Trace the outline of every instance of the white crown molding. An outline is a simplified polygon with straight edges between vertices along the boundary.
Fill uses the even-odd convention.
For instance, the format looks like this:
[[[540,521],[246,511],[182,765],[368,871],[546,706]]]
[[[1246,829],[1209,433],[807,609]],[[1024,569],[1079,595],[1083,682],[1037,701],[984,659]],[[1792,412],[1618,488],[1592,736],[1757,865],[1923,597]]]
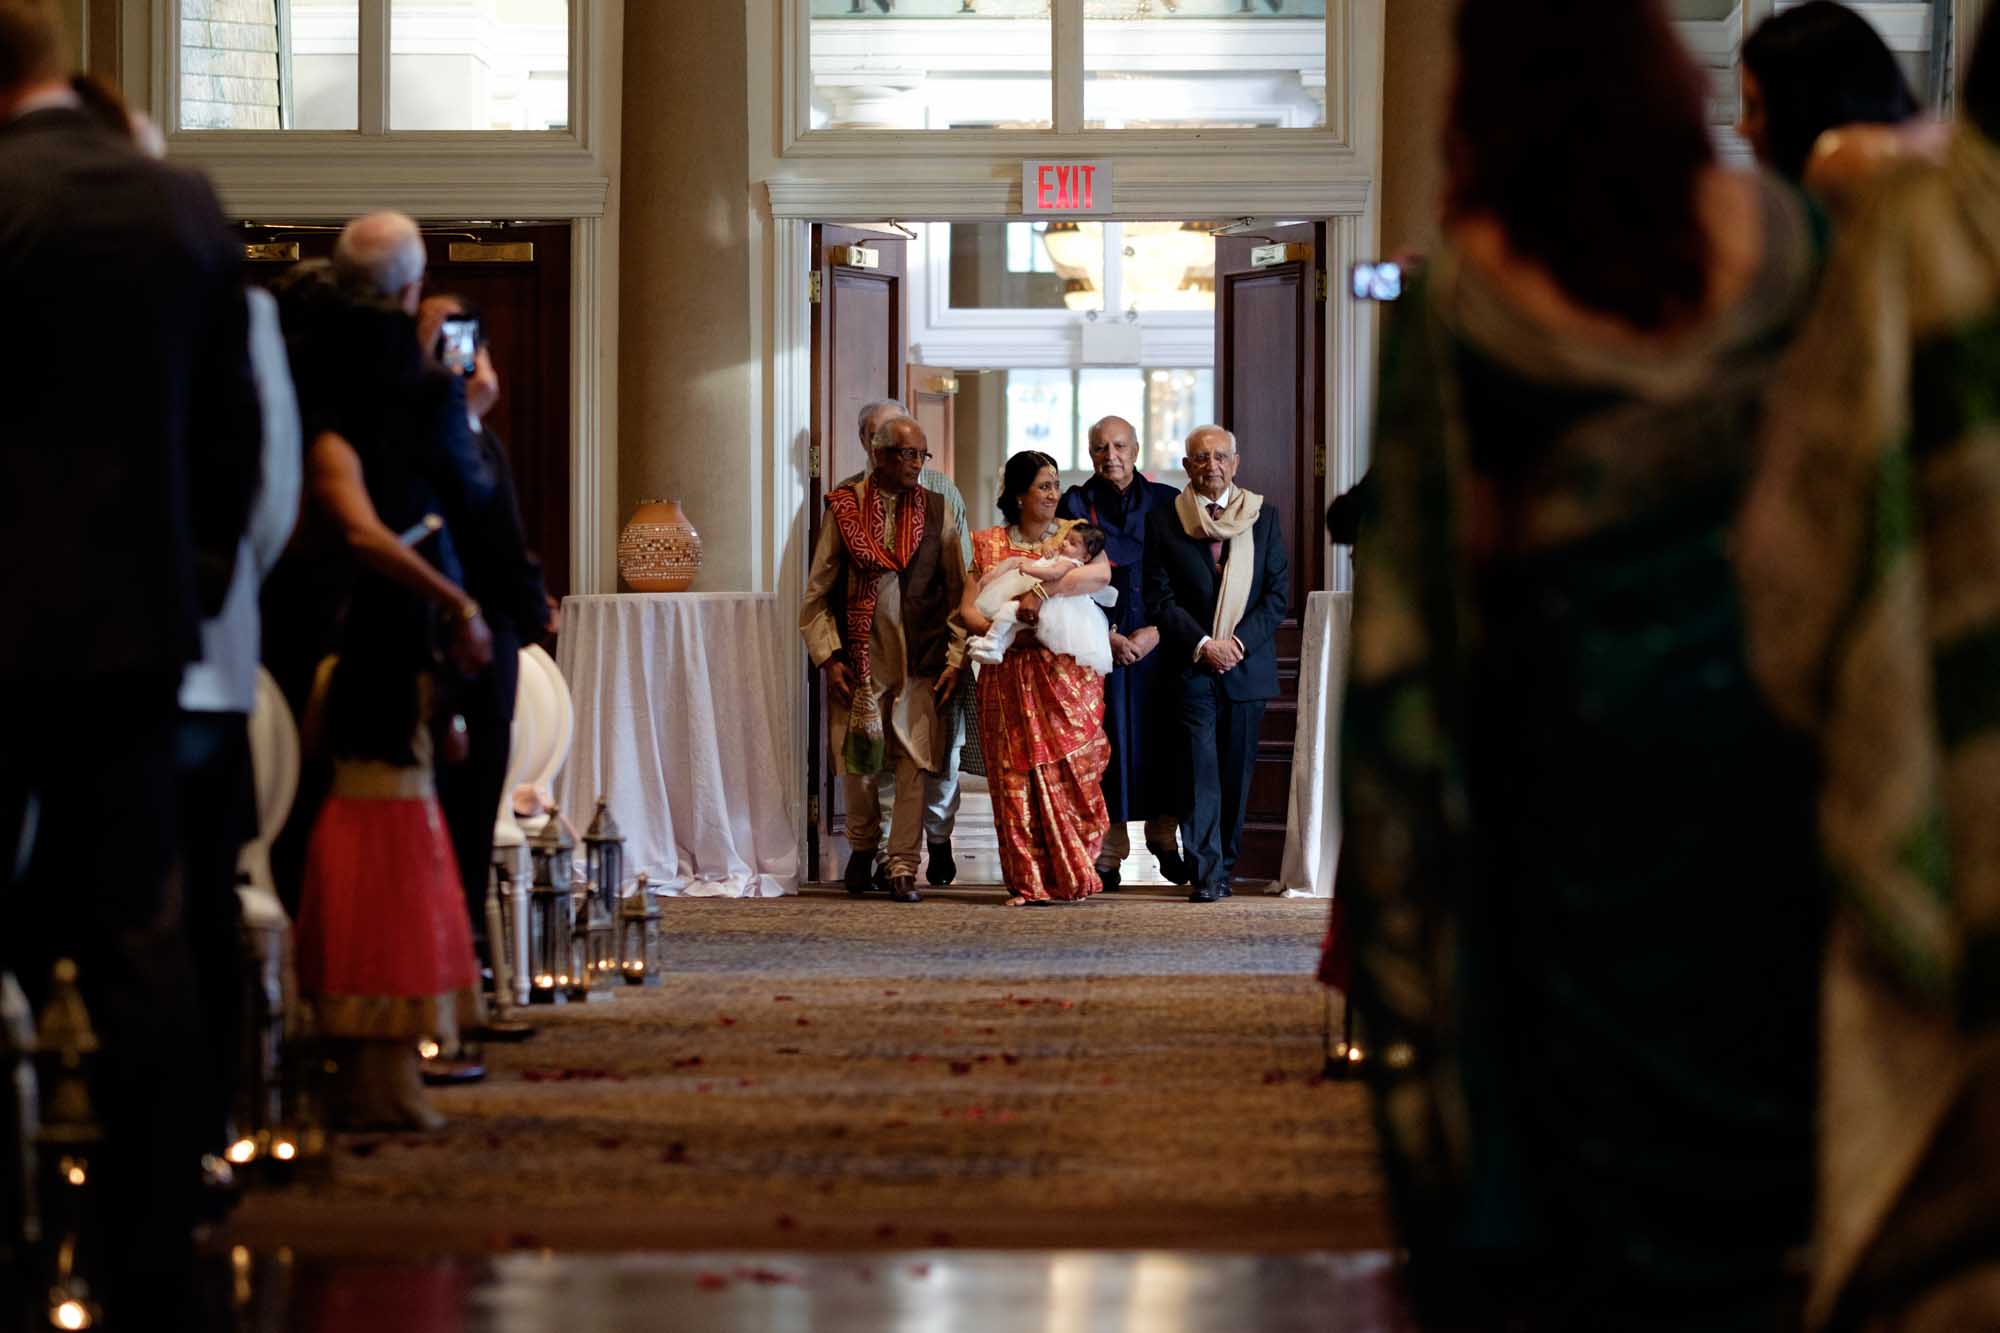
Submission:
[[[238,217],[346,218],[371,209],[395,209],[419,218],[512,220],[597,218],[605,215],[610,183],[602,176],[467,170],[444,176],[422,165],[317,167],[293,159],[210,161],[176,151],[175,160],[200,162],[213,181],[228,213]]]
[[[886,211],[902,218],[942,221],[971,221],[1016,218],[1022,216],[1018,161],[1006,178],[979,180],[911,180],[902,176],[871,175],[844,179],[781,176],[765,182],[772,217],[824,221],[881,220]],[[1116,185],[1116,216],[1129,220],[1176,220],[1249,216],[1305,217],[1359,215],[1367,210],[1372,191],[1370,180],[1283,175],[1227,179],[1191,167],[1173,179],[1145,180],[1121,172]]]

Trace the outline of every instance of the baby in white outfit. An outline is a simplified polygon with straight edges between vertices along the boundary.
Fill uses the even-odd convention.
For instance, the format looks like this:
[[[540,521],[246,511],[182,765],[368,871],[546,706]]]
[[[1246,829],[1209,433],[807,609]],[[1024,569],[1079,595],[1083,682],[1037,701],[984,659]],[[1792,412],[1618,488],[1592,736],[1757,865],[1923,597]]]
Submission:
[[[1018,613],[1020,599],[1041,590],[1041,603],[1034,631],[1042,645],[1057,653],[1068,655],[1104,676],[1112,670],[1108,622],[1099,607],[1116,604],[1116,589],[1107,588],[1089,595],[1053,595],[1047,590],[1069,573],[1093,559],[1104,549],[1104,533],[1093,527],[1077,523],[1064,535],[1058,554],[1039,561],[1017,556],[1000,562],[982,577],[976,607],[992,623],[987,633],[967,640],[967,655],[976,663],[999,664],[1019,628]]]

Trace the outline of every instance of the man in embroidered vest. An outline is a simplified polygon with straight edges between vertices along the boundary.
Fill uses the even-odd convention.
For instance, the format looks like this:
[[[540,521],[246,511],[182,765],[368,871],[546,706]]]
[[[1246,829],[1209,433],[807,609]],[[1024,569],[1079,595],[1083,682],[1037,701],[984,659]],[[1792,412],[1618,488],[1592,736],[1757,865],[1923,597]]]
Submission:
[[[941,743],[940,766],[925,776],[922,808],[924,840],[928,850],[924,868],[928,882],[939,887],[954,882],[956,870],[951,843],[960,802],[960,752],[966,735],[963,709],[947,708],[939,716],[947,734]],[[950,477],[928,465],[920,472],[919,485],[944,497],[947,521],[957,530],[962,568],[970,569],[972,556],[964,499]],[[871,450],[877,432],[887,421],[909,416],[902,404],[888,398],[865,403],[858,415],[859,438],[864,450]],[[894,770],[887,768],[872,777],[869,808],[873,811],[872,834],[866,845],[881,847],[882,813],[894,806],[897,791]],[[864,471],[842,481],[841,486],[852,486],[867,478]],[[849,804],[850,824],[854,808]]]
[[[1210,903],[1230,896],[1262,714],[1278,690],[1274,635],[1289,606],[1289,570],[1275,509],[1232,483],[1240,461],[1235,436],[1218,425],[1201,426],[1187,437],[1185,467],[1191,482],[1174,505],[1153,510],[1148,520],[1145,575],[1146,603],[1162,633],[1162,650],[1179,666],[1188,773],[1182,796],[1181,836],[1192,879],[1191,902]]]
[[[874,780],[886,769],[895,773],[895,806],[890,820],[887,865],[891,897],[900,903],[921,901],[914,880],[920,864],[925,778],[942,770],[954,730],[947,722],[963,656],[963,633],[952,623],[965,578],[960,532],[942,496],[921,486],[922,467],[930,457],[924,432],[915,421],[903,416],[883,423],[871,442],[872,469],[866,478],[836,487],[830,494],[801,612],[801,630],[814,664],[826,670],[832,706],[832,749],[842,777],[851,854],[845,877],[850,894],[866,891],[882,830]]]

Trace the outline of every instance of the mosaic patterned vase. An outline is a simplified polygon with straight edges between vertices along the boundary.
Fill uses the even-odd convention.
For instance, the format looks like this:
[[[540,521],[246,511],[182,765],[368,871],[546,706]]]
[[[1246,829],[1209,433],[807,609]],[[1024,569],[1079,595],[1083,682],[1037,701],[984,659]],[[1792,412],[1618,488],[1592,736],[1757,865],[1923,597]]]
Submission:
[[[618,546],[618,568],[627,587],[638,592],[681,592],[690,587],[700,569],[703,549],[698,533],[685,515],[678,499],[643,501],[621,531]]]

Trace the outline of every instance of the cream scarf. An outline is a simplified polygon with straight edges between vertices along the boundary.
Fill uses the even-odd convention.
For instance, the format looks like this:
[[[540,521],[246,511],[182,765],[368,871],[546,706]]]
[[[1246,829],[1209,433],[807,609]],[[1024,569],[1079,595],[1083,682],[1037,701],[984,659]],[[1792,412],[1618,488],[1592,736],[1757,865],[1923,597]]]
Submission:
[[[1224,566],[1211,635],[1219,639],[1232,637],[1246,609],[1256,566],[1254,524],[1263,506],[1263,498],[1240,488],[1218,516],[1211,518],[1207,511],[1208,501],[1190,484],[1177,498],[1176,509],[1187,535],[1203,541],[1229,541],[1228,559]]]

